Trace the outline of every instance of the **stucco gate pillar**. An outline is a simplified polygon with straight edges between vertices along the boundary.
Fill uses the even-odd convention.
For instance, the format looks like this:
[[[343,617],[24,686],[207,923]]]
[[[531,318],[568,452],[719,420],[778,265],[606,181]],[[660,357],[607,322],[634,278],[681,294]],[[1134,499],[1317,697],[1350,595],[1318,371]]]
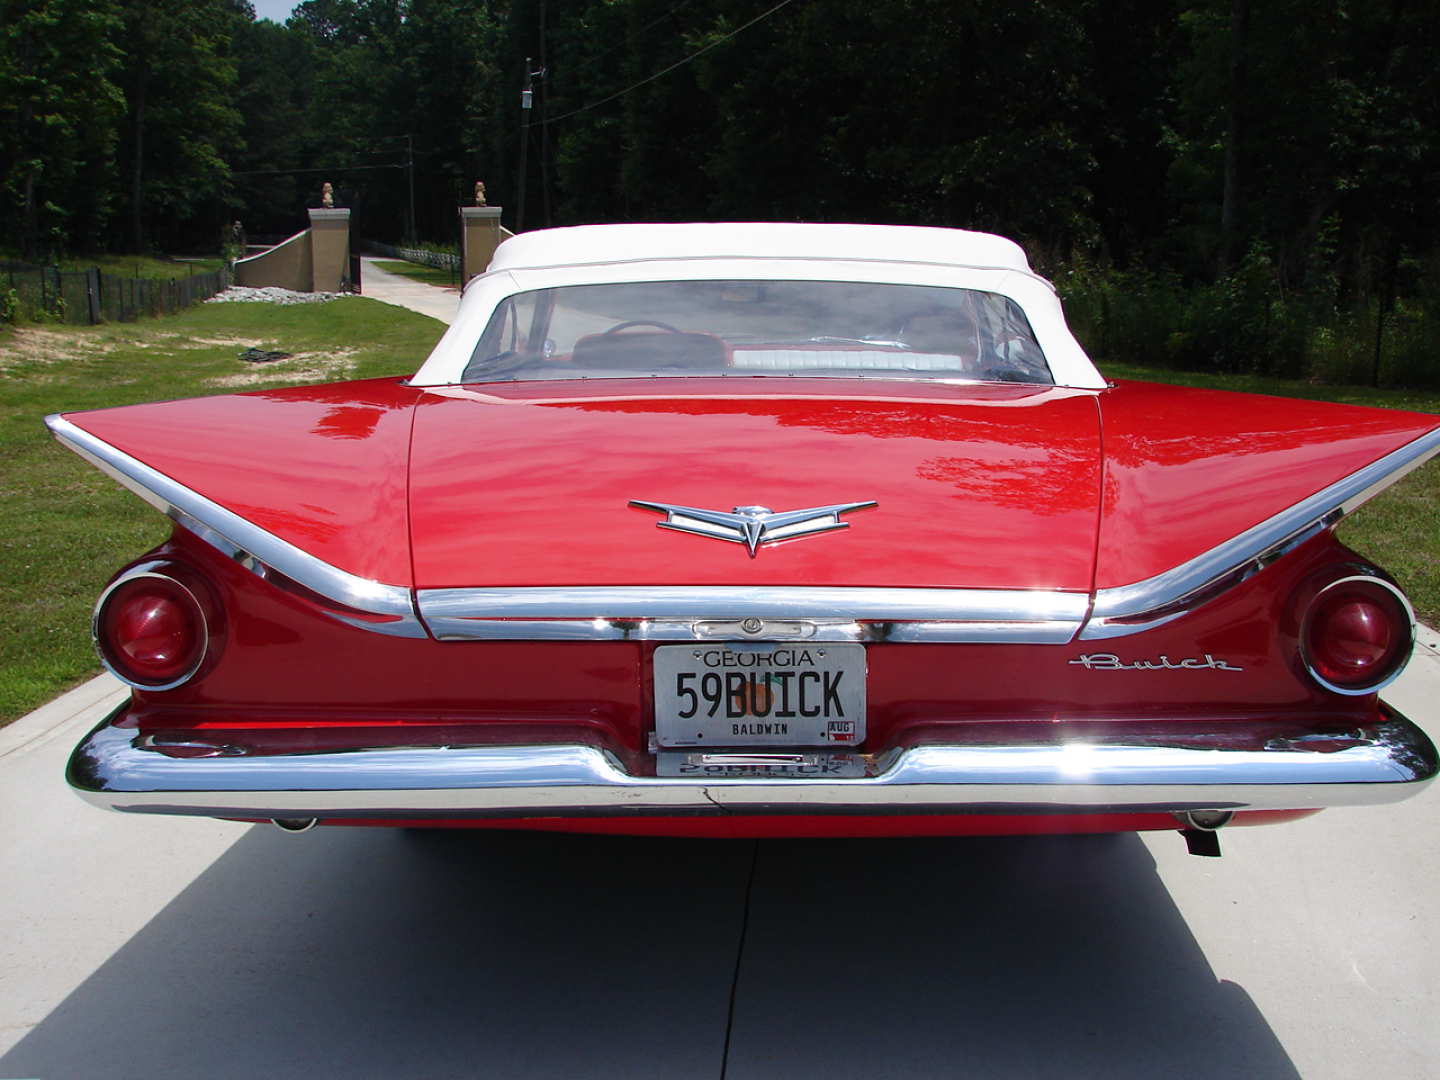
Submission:
[[[462,227],[462,286],[477,275],[484,272],[502,238],[502,231],[500,221],[502,208],[489,206],[460,207]]]
[[[349,276],[350,244],[350,208],[310,208],[309,212],[312,244],[312,273],[311,292],[338,292]]]

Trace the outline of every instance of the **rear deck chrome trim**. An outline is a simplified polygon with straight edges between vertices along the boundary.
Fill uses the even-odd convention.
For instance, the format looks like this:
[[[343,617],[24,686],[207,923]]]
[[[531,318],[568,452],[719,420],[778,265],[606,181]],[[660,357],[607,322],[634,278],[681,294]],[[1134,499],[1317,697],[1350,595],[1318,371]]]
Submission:
[[[1089,607],[1088,595],[1055,591],[899,588],[671,586],[419,590],[416,598],[421,617],[434,636],[442,640],[704,640],[712,638],[711,624],[742,622],[747,619],[776,624],[774,632],[738,633],[737,638],[793,637],[830,641],[1067,643],[1075,636]]]
[[[1393,711],[1373,727],[1253,745],[1226,745],[1222,733],[1212,743],[1170,744],[1147,740],[1018,745],[930,745],[892,751],[872,760],[872,773],[863,777],[810,779],[633,776],[607,751],[585,745],[377,748],[273,756],[228,753],[210,757],[169,757],[131,730],[102,723],[72,755],[67,779],[83,798],[100,807],[133,812],[257,818],[466,816],[535,816],[889,812],[1036,813],[1296,809],[1395,802],[1418,793],[1437,773],[1436,749],[1419,729]]]
[[[407,587],[383,584],[348,573],[287,542],[86,431],[56,413],[46,418],[46,425],[60,443],[233,560],[262,577],[277,573],[351,612],[323,610],[340,621],[392,636],[426,637],[414,610],[411,592]]]
[[[1090,618],[1078,637],[1082,640],[1095,640],[1137,633],[1173,620],[1248,578],[1307,539],[1328,528],[1440,452],[1440,428],[1435,429],[1215,547],[1167,571],[1129,585],[1098,589]]]

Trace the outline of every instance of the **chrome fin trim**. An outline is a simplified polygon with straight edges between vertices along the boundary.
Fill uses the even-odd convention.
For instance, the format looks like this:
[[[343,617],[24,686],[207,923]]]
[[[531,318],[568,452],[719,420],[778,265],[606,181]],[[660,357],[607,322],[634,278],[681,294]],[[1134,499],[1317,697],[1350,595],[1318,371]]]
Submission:
[[[1089,605],[1087,594],[1054,591],[899,588],[674,586],[585,588],[547,587],[492,589],[421,589],[416,596],[421,617],[435,638],[448,640],[703,640],[715,637],[706,624],[754,620],[777,626],[752,632],[756,638],[791,637],[835,641],[1068,643],[1079,629]]]
[[[868,775],[851,778],[799,779],[641,776],[628,773],[612,753],[579,744],[404,748],[382,747],[276,756],[252,756],[237,746],[211,757],[170,757],[132,729],[102,723],[73,754],[66,777],[79,795],[97,806],[117,810],[230,817],[537,816],[727,813],[1035,813],[1295,809],[1390,803],[1418,793],[1437,773],[1435,748],[1417,727],[1392,712],[1372,727],[1273,741],[1262,747],[1216,739],[1203,745],[1168,745],[1146,740],[1019,745],[933,745],[894,750],[869,760]]]
[[[1097,590],[1091,615],[1079,636],[1080,640],[1094,640],[1134,634],[1169,622],[1243,581],[1306,540],[1328,528],[1440,452],[1439,427],[1202,554],[1167,571],[1132,584]]]
[[[278,574],[346,610],[333,611],[322,607],[326,614],[348,624],[392,636],[425,638],[425,631],[416,614],[409,588],[385,584],[350,574],[298,548],[88,432],[56,413],[44,421],[56,440],[225,555],[263,578]]]
[[[426,637],[426,628],[443,640],[691,640],[695,620],[747,618],[805,620],[814,625],[817,640],[889,642],[1058,644],[1131,635],[1168,623],[1244,580],[1339,520],[1440,452],[1440,427],[1185,563],[1140,582],[1096,591],[1093,608],[1084,594],[1053,591],[992,589],[663,587],[461,589],[411,590],[358,577],[316,558],[89,433],[56,413],[45,420],[56,440],[257,576],[287,578],[345,610],[320,609],[339,621],[374,632],[405,637]]]

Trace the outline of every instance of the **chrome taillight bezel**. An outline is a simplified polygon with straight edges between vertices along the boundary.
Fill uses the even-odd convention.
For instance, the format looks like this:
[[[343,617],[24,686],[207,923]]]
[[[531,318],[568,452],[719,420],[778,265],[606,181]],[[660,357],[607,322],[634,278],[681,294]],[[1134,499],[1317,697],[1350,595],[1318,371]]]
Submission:
[[[192,680],[205,665],[211,651],[211,612],[194,589],[161,564],[146,564],[126,571],[115,578],[101,593],[92,612],[91,632],[93,645],[105,669],[128,686],[142,691],[157,692],[175,689]],[[101,628],[106,605],[114,594],[129,583],[144,579],[161,580],[187,597],[197,616],[200,640],[195,659],[179,677],[166,681],[144,681],[127,672],[121,662],[112,658]]]
[[[1326,690],[1343,696],[1358,697],[1373,694],[1392,683],[1405,669],[1413,652],[1415,636],[1415,617],[1413,608],[1404,593],[1391,581],[1372,573],[1352,573],[1328,582],[1309,597],[1299,629],[1299,641],[1300,659],[1309,677]],[[1389,593],[1397,602],[1405,617],[1403,628],[1409,639],[1397,653],[1398,660],[1379,678],[1362,686],[1347,686],[1335,683],[1321,674],[1310,654],[1310,640],[1312,623],[1323,597],[1333,589],[1358,583],[1377,587]]]

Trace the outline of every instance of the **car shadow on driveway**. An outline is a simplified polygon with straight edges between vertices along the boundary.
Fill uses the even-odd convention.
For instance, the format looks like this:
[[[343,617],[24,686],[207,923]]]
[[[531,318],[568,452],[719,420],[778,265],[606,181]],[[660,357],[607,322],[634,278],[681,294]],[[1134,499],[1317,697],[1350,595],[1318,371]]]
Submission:
[[[1131,836],[992,840],[696,842],[510,834],[321,829],[295,838],[258,826],[232,847],[1,1059],[0,1076],[306,1076],[717,1077],[721,1072],[737,946],[743,938],[726,1079],[773,1076],[1209,1076],[1294,1077],[1297,1071],[1243,988],[1216,980],[1137,839]]]
[[[1134,835],[1000,839],[868,841],[835,845],[773,842],[760,848],[726,1080],[806,1075],[840,1078],[923,1077],[1298,1077],[1298,1072],[1243,987],[1217,979],[1160,879],[1146,846]]]

